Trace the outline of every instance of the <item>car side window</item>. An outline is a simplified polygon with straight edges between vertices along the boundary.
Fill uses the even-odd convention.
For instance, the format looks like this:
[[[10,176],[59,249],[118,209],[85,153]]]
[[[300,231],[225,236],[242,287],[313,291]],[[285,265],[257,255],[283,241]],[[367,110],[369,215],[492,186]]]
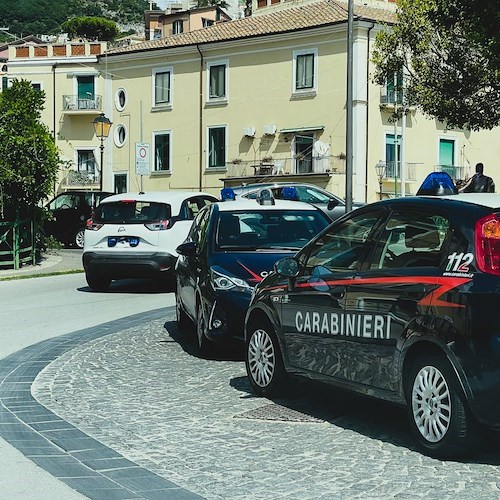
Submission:
[[[371,244],[371,235],[375,226],[381,215],[380,212],[368,214],[364,213],[349,219],[339,224],[334,226],[318,240],[314,244],[311,251],[307,257],[304,264],[305,269],[308,274],[322,274],[330,272],[351,270],[359,268],[359,260],[363,254],[367,244]]]
[[[203,210],[198,213],[195,217],[188,236],[188,240],[200,243],[203,239],[203,237],[208,220],[208,216],[209,210]]]
[[[378,269],[416,267],[439,267],[443,257],[442,253],[443,245],[450,231],[450,221],[445,217],[437,215],[395,212],[390,217],[385,225],[375,250],[373,259],[370,266],[371,269]]]
[[[71,194],[63,194],[58,197],[54,199],[49,208],[52,210],[65,209],[70,209],[78,207],[79,203],[79,196],[75,194]]]
[[[211,198],[205,197],[195,197],[189,199],[184,202],[180,212],[181,219],[186,220],[193,220],[203,207],[209,205],[215,201]]]

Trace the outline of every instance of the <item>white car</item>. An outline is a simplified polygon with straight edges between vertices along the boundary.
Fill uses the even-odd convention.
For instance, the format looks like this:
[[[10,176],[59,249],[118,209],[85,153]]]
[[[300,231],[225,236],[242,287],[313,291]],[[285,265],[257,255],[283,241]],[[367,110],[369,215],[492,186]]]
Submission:
[[[95,211],[93,218],[88,220],[85,232],[83,256],[83,265],[85,270],[87,283],[92,290],[103,291],[108,289],[112,280],[131,278],[153,278],[168,279],[173,278],[177,256],[176,247],[186,239],[194,217],[202,207],[218,200],[215,196],[202,192],[168,191],[169,192],[125,193],[110,196],[104,200]]]

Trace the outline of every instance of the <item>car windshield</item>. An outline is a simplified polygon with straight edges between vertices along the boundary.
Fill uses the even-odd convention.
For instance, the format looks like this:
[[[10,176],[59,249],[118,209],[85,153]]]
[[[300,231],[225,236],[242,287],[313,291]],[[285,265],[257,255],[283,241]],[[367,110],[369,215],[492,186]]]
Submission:
[[[313,187],[305,186],[290,186],[296,191],[296,200],[309,203],[327,203],[335,197],[331,194],[327,193]],[[275,199],[283,199],[283,190],[287,186],[270,187]],[[247,194],[243,192],[242,196],[251,199],[255,199],[258,195],[261,189],[252,191]]]
[[[121,223],[135,223],[139,224],[152,222],[169,219],[171,215],[171,209],[170,205],[164,203],[130,200],[117,201],[105,203],[101,203],[95,212],[94,218],[94,222],[123,224]]]
[[[326,219],[319,211],[267,210],[260,211],[244,211],[220,213],[216,233],[216,245],[221,249],[289,249],[293,250],[301,248],[314,236],[329,224]]]

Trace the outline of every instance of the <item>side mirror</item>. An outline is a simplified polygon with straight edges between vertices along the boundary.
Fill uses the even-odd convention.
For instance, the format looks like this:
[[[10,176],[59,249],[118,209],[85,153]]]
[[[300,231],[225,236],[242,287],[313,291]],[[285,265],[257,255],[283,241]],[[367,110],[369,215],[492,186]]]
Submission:
[[[199,252],[199,247],[197,243],[198,242],[191,241],[190,242],[186,242],[182,244],[177,247],[176,252],[180,255],[191,257],[196,256]]]
[[[332,198],[328,201],[327,208],[329,210],[333,210],[339,203],[339,201],[333,198]]]
[[[276,262],[274,266],[274,270],[280,275],[284,277],[291,278],[298,276],[300,269],[299,264],[297,260],[291,257],[286,257]]]

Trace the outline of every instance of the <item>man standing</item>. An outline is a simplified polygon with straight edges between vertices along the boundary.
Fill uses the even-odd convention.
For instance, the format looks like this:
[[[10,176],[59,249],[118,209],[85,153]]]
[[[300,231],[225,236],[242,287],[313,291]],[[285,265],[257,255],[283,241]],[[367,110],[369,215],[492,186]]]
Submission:
[[[492,178],[488,176],[483,175],[484,167],[483,163],[477,163],[475,168],[476,172],[466,183],[459,191],[466,193],[475,192],[484,193],[488,192],[493,193],[495,192],[495,184]]]

